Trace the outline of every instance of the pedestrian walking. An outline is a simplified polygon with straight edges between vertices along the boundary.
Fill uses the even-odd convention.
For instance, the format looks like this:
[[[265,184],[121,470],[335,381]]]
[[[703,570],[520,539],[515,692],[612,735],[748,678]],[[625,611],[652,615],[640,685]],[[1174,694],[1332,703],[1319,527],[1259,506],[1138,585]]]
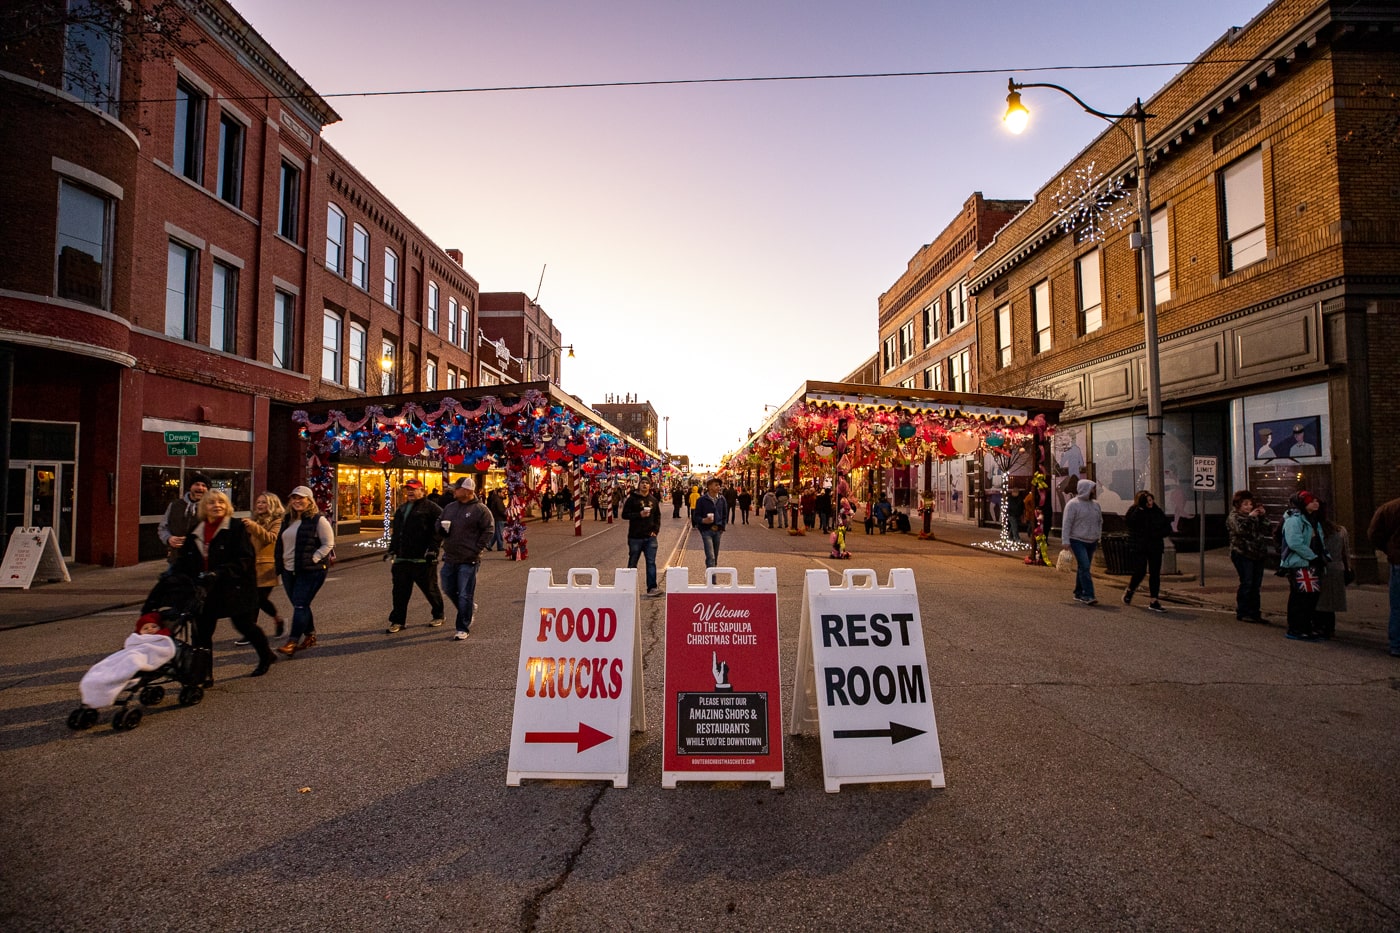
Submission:
[[[415,585],[428,600],[431,614],[428,626],[437,627],[444,623],[444,603],[437,579],[437,567],[442,509],[424,497],[423,484],[414,478],[404,484],[403,494],[404,502],[393,514],[390,540],[385,558],[391,561],[392,604],[386,635],[398,632],[405,628],[409,600]]]
[[[1319,640],[1313,629],[1313,617],[1321,592],[1321,578],[1326,573],[1327,555],[1317,512],[1321,504],[1309,491],[1301,490],[1289,499],[1289,508],[1284,514],[1280,552],[1279,573],[1288,577],[1290,587],[1287,608],[1287,639],[1310,641]]]
[[[831,531],[833,502],[831,489],[828,481],[817,495],[815,501],[815,509],[821,533],[825,534]]]
[[[693,518],[694,510],[701,494],[698,484],[692,484],[689,489],[687,496],[687,516]]]
[[[778,516],[780,528],[787,528],[789,520],[789,508],[791,499],[789,491],[786,485],[780,484],[775,489],[777,501]]]
[[[803,526],[808,532],[816,527],[816,492],[809,484],[800,495],[799,502]]]
[[[1400,497],[1387,502],[1377,509],[1368,525],[1367,538],[1371,547],[1385,551],[1390,568],[1389,589],[1388,646],[1390,656],[1400,658]]]
[[[1102,511],[1096,499],[1097,483],[1087,479],[1082,479],[1077,483],[1077,495],[1066,504],[1062,517],[1061,535],[1063,544],[1069,547],[1075,558],[1077,567],[1074,598],[1086,605],[1092,606],[1097,604],[1091,570],[1093,556],[1102,534]]]
[[[275,639],[285,635],[285,622],[270,598],[271,591],[280,583],[275,556],[275,543],[286,511],[281,501],[273,492],[264,492],[258,496],[254,503],[253,517],[242,521],[253,542],[255,553],[255,572],[259,609],[273,618]],[[245,646],[251,643],[247,638],[241,638],[234,643]]]
[[[652,495],[650,478],[642,477],[639,481],[636,490],[629,494],[621,510],[621,517],[628,521],[628,568],[635,568],[640,557],[645,554],[646,596],[652,598],[661,597],[662,591],[658,588],[656,558],[660,525],[660,502]]]
[[[707,483],[707,493],[700,497],[692,514],[692,524],[699,532],[704,549],[705,564],[708,569],[717,566],[721,538],[728,521],[727,502],[720,491],[721,481],[717,478],[710,478]]]
[[[486,504],[492,515],[494,526],[494,531],[491,543],[485,550],[503,551],[504,547],[503,533],[508,513],[507,507],[501,487],[496,487],[488,493]]]
[[[1266,624],[1262,616],[1260,603],[1262,582],[1267,558],[1271,524],[1262,505],[1258,504],[1249,489],[1236,491],[1232,499],[1232,507],[1226,521],[1230,547],[1230,558],[1236,570],[1239,581],[1236,597],[1236,619],[1247,623]]]
[[[318,509],[310,489],[303,485],[294,488],[288,497],[286,514],[275,545],[275,561],[292,608],[290,639],[277,651],[289,656],[315,646],[317,640],[311,604],[328,575],[329,560],[334,548],[334,531],[329,521]]]
[[[157,529],[158,538],[167,547],[167,575],[174,568],[187,535],[199,522],[197,515],[198,504],[209,488],[209,480],[200,473],[191,473],[186,477],[184,494],[168,505]]]
[[[1164,541],[1171,533],[1171,523],[1148,490],[1142,490],[1135,495],[1134,504],[1128,509],[1125,518],[1129,536],[1130,581],[1123,595],[1123,603],[1131,604],[1135,591],[1146,576],[1149,583],[1150,602],[1147,609],[1159,613],[1167,611],[1159,603],[1161,566],[1165,548]]]
[[[732,484],[724,485],[722,494],[724,495],[728,508],[727,513],[731,520],[738,514],[738,505],[737,503],[738,491]]]
[[[1324,547],[1328,560],[1321,582],[1319,597],[1312,619],[1314,633],[1325,641],[1335,636],[1336,614],[1347,610],[1346,587],[1354,581],[1348,532],[1346,528],[1330,519],[1326,503],[1321,503],[1318,510],[1323,536]]]
[[[768,529],[774,528],[774,520],[778,512],[778,503],[776,495],[773,489],[769,488],[764,492],[761,500]]]
[[[749,524],[749,516],[753,501],[753,495],[747,488],[741,487],[736,498],[743,525]]]
[[[544,490],[539,497],[539,503],[542,522],[547,523],[551,520],[551,517],[554,503],[554,499],[552,491],[547,484]],[[458,487],[454,485],[454,490]]]
[[[454,500],[444,508],[440,518],[443,539],[441,577],[443,595],[456,607],[454,640],[468,640],[475,607],[474,599],[481,551],[491,539],[494,525],[490,512],[477,498],[474,477],[469,476],[459,479],[453,487]]]
[[[673,519],[680,519],[680,511],[685,501],[685,495],[679,483],[673,483],[671,493],[671,499],[673,506]]]
[[[193,638],[194,647],[208,650],[212,659],[213,635],[219,618],[230,618],[237,631],[255,648],[260,662],[249,676],[264,676],[275,660],[265,635],[255,623],[258,611],[254,545],[243,522],[234,519],[232,503],[223,491],[213,490],[202,495],[197,511],[198,524],[186,534],[177,559],[175,571],[201,583],[206,592],[197,618]],[[211,677],[203,686],[212,685]]]

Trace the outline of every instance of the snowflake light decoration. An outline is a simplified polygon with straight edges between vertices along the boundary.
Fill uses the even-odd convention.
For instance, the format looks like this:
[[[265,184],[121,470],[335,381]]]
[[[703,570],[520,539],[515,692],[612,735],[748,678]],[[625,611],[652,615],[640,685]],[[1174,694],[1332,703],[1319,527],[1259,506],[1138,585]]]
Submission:
[[[1121,230],[1137,212],[1119,178],[1107,177],[1096,169],[1096,162],[1091,162],[1086,166],[1078,167],[1071,176],[1062,179],[1061,184],[1051,197],[1057,206],[1054,213],[1063,231],[1077,235],[1090,242],[1101,242],[1106,237],[1106,230]]]

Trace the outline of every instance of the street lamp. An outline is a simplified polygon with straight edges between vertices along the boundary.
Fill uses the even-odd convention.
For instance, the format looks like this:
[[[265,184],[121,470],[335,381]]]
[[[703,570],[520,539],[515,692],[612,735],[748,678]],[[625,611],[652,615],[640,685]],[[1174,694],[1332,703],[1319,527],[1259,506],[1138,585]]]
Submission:
[[[1152,252],[1151,214],[1146,147],[1146,121],[1156,115],[1146,113],[1140,97],[1128,112],[1120,114],[1105,113],[1091,107],[1068,89],[1052,83],[1020,83],[1008,79],[1007,111],[1002,119],[1011,132],[1018,134],[1024,130],[1030,114],[1021,101],[1020,90],[1027,88],[1048,88],[1056,90],[1071,98],[1086,112],[1105,120],[1129,136],[1135,151],[1137,167],[1137,205],[1141,231],[1130,238],[1131,247],[1138,251],[1141,270],[1146,370],[1148,395],[1147,432],[1149,456],[1149,487],[1158,502],[1164,501],[1163,419],[1158,346],[1158,334],[1154,262]],[[1121,125],[1121,120],[1132,120],[1134,128],[1132,134]]]

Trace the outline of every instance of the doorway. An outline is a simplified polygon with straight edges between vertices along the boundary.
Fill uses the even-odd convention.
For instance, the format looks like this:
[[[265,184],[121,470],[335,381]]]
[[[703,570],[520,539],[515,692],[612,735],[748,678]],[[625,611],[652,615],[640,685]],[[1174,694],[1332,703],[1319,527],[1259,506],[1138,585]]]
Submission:
[[[5,521],[7,529],[22,527],[50,527],[54,529],[60,552],[65,560],[73,560],[74,463],[18,462],[11,460]]]

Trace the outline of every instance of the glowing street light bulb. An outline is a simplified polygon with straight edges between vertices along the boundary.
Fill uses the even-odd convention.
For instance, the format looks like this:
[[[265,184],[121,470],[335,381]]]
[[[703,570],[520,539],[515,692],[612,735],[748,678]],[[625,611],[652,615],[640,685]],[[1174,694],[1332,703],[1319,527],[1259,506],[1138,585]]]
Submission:
[[[1012,89],[1007,97],[1007,110],[1003,117],[1003,122],[1012,133],[1018,135],[1024,131],[1029,119],[1029,112],[1021,102],[1020,92]]]

